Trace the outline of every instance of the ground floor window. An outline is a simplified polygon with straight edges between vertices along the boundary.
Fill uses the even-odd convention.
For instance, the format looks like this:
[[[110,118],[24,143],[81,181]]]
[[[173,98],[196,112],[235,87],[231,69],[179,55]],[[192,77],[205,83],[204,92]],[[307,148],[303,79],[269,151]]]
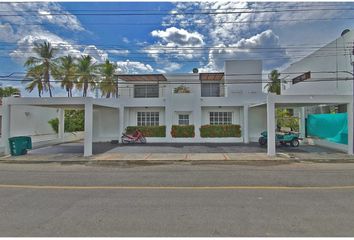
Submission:
[[[189,115],[187,114],[179,114],[178,123],[180,125],[189,125]]]
[[[232,124],[232,112],[211,112],[209,113],[210,121],[210,125],[228,125]]]
[[[159,112],[138,112],[137,115],[137,125],[140,126],[158,126],[159,124]]]

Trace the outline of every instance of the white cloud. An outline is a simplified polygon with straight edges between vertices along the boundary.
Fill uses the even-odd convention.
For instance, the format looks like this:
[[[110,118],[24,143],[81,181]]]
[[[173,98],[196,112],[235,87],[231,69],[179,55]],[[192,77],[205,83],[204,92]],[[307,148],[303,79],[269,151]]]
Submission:
[[[123,42],[127,44],[131,42],[130,41],[127,37],[123,37],[122,40]]]
[[[203,37],[200,33],[196,32],[189,32],[184,29],[179,29],[175,27],[171,27],[164,30],[155,30],[150,33],[154,37],[160,38],[164,42],[167,44],[175,46],[201,46],[204,44]]]
[[[221,71],[223,68],[225,59],[268,59],[263,63],[266,70],[273,68],[286,61],[290,58],[285,49],[281,47],[279,41],[279,37],[272,32],[272,30],[267,30],[248,38],[242,38],[236,43],[227,45],[223,44],[216,45],[213,49],[210,49],[209,54],[209,60],[208,64],[204,67],[199,70],[204,71]]]
[[[117,61],[118,72],[120,73],[127,74],[131,74],[148,73],[152,73],[154,70],[151,65],[136,61],[131,61],[128,60],[124,61]]]
[[[251,3],[249,2],[201,1],[199,2],[177,2],[172,12],[194,12],[199,11],[206,12],[210,11],[225,12],[233,12],[230,14],[203,14],[181,15],[171,15],[164,18],[163,26],[177,26],[188,31],[196,31],[204,36],[204,41],[208,43],[211,47],[219,46],[221,49],[209,51],[206,67],[200,69],[217,70],[222,69],[223,63],[222,58],[267,58],[264,62],[265,67],[273,67],[280,66],[289,60],[289,54],[284,49],[280,49],[278,53],[270,53],[270,51],[257,51],[241,51],[231,50],[227,47],[234,46],[252,46],[254,45],[268,47],[272,44],[281,48],[279,37],[276,33],[281,33],[283,38],[291,35],[293,27],[303,28],[304,22],[293,20],[300,19],[307,19],[326,18],[350,16],[352,12],[339,10],[344,6],[348,6],[348,3],[336,3],[336,5],[330,4],[331,11],[322,10],[310,11],[277,11],[261,12],[262,10],[301,9],[316,9],[314,5],[319,3],[303,2],[286,2],[282,3],[276,2],[257,2]],[[321,3],[323,7],[318,7],[318,9],[326,8],[325,3]],[[311,41],[318,42],[318,35]],[[303,34],[308,41],[310,37],[306,34]],[[282,56],[285,59],[279,60]],[[203,60],[203,58],[198,58],[198,60]],[[321,35],[325,36],[326,32]]]
[[[145,53],[147,53],[149,57],[152,57],[161,67],[160,71],[164,71],[171,72],[179,69],[183,66],[175,61],[186,59],[191,59],[202,56],[202,52],[193,50],[192,47],[201,47],[205,45],[204,39],[203,35],[195,31],[188,31],[181,28],[171,27],[164,30],[155,30],[151,32],[152,36],[158,39],[155,43],[149,46],[144,48]]]
[[[22,64],[29,57],[34,55],[32,50],[35,43],[47,41],[51,43],[53,47],[57,49],[57,56],[61,56],[70,54],[71,55],[77,57],[81,55],[81,51],[74,47],[69,41],[65,40],[58,36],[50,32],[46,31],[42,31],[34,34],[30,34],[20,39],[17,43],[17,48],[9,54],[13,59]]]
[[[165,64],[164,70],[167,72],[172,72],[181,68],[182,66],[182,64],[177,63],[173,62],[169,62]]]
[[[58,3],[50,2],[28,2],[24,3],[5,3],[1,4],[1,10],[6,11],[6,15],[12,15],[10,16],[2,16],[1,19],[3,22],[7,22],[16,25],[24,30],[28,29],[29,31],[33,27],[31,23],[39,24],[42,23],[50,23],[60,27],[75,31],[83,31],[84,29],[77,18],[77,17],[64,10]],[[52,13],[60,13],[62,14],[49,15]],[[37,10],[37,13],[32,11]]]
[[[89,55],[98,63],[102,63],[108,58],[108,54],[104,51],[99,49],[95,46],[93,45],[88,45],[90,46],[86,46],[83,51],[83,55]]]
[[[107,50],[108,53],[114,55],[118,55],[125,56],[129,54],[130,52],[130,51],[126,49],[122,49],[118,50],[112,49],[114,50]]]

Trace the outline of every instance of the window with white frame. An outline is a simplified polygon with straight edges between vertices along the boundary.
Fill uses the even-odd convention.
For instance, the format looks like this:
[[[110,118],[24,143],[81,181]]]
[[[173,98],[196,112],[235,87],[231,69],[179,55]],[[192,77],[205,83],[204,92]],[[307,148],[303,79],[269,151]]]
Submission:
[[[159,112],[138,112],[137,115],[137,125],[140,126],[158,126],[159,124]]]
[[[179,114],[178,117],[179,117],[178,120],[178,124],[181,125],[189,125],[189,114]]]
[[[228,125],[232,124],[232,112],[211,112],[209,113],[210,121],[210,125]]]

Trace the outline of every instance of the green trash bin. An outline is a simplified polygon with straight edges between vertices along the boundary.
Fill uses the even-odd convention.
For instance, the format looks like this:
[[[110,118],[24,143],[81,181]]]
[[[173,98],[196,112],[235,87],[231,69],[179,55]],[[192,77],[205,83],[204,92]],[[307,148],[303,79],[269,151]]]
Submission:
[[[24,155],[27,154],[27,150],[30,149],[32,149],[32,144],[31,137],[27,136],[16,136],[18,137],[14,137],[7,139],[9,140],[10,150],[11,155],[14,156]]]

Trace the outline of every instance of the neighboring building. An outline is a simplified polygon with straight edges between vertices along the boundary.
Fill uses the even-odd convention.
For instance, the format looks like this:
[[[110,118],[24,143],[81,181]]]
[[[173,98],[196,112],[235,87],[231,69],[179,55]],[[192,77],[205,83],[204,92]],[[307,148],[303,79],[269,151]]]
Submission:
[[[281,90],[281,95],[353,95],[353,67],[352,62],[354,61],[353,57],[354,37],[354,31],[344,30],[340,37],[297,62],[293,63],[287,68],[281,72],[282,85]],[[324,105],[306,108],[309,113],[327,113],[335,111],[342,112],[346,112],[346,108],[345,105],[334,106]]]

